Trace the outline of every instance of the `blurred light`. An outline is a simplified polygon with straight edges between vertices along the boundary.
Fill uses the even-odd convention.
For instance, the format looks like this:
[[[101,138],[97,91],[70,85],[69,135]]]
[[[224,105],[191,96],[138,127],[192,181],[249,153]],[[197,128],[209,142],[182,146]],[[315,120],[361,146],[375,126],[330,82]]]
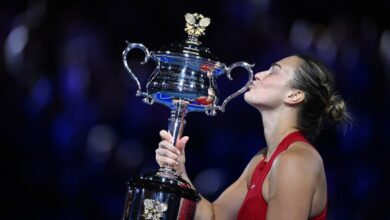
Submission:
[[[390,66],[390,31],[386,30],[382,35],[380,41],[380,54],[386,64]]]
[[[27,27],[25,25],[21,25],[16,27],[10,32],[10,33],[6,39],[4,49],[5,63],[9,71],[8,72],[12,74],[20,73],[23,68],[22,52],[26,45],[28,41],[29,36]]]
[[[37,80],[35,84],[31,90],[30,93],[28,110],[29,112],[34,111],[31,113],[39,113],[50,101],[52,97],[52,88],[51,81],[45,77],[40,78],[42,79]]]
[[[219,169],[213,168],[215,169],[207,169],[199,173],[197,177],[195,179],[194,184],[199,191],[204,195],[206,196],[210,196],[218,192],[224,184],[226,180],[226,174],[223,169]]]
[[[26,26],[24,25],[20,25],[12,30],[9,35],[6,41],[6,48],[5,46],[6,51],[6,55],[13,56],[14,56],[22,52],[26,45],[28,40],[28,30]]]
[[[83,66],[74,65],[70,64],[70,65],[66,66],[62,76],[61,79],[62,88],[61,93],[63,98],[66,103],[71,104],[78,103],[76,102],[80,101],[84,100],[89,86],[89,75],[85,67]]]
[[[85,101],[87,93],[89,88],[90,82],[90,71],[89,66],[87,61],[89,56],[91,55],[91,51],[89,49],[91,46],[91,39],[89,39],[89,35],[81,30],[76,29],[69,33],[68,32],[69,37],[65,42],[64,48],[62,51],[62,68],[60,80],[61,80],[61,94],[63,99],[67,105],[74,105],[75,103],[79,104],[81,102]]]
[[[122,166],[126,168],[134,168],[138,166],[143,162],[145,153],[143,146],[138,142],[134,140],[127,140],[120,143],[117,148],[116,155],[116,159],[118,163]]]
[[[326,61],[331,62],[332,62],[335,60],[337,53],[338,48],[337,47],[333,38],[331,34],[328,30],[326,30],[322,32],[318,38],[315,44],[317,48],[318,52],[318,56],[319,56]]]
[[[290,31],[290,42],[292,46],[296,49],[304,51],[308,50],[313,40],[313,35],[311,25],[307,22],[303,20],[298,20],[293,23],[293,24]]]
[[[99,163],[103,163],[107,160],[110,155],[111,151],[113,148],[116,140],[116,136],[114,130],[110,127],[106,125],[95,125],[90,131],[87,137],[87,146],[86,148],[87,152],[87,156],[93,161]]]

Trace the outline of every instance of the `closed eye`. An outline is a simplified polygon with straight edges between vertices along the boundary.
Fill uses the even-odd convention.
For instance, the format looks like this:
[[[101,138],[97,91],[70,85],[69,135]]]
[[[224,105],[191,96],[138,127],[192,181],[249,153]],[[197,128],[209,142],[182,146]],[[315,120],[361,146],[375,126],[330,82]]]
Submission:
[[[267,75],[274,73],[278,71],[278,68],[280,70],[281,69],[281,65],[277,63],[273,63],[270,68],[269,70],[269,74]]]
[[[269,75],[275,73],[275,70],[276,72],[275,66],[271,66],[268,71],[267,75]]]
[[[280,68],[281,69],[282,69],[281,65],[277,63],[273,63],[271,66],[271,68],[276,67]]]

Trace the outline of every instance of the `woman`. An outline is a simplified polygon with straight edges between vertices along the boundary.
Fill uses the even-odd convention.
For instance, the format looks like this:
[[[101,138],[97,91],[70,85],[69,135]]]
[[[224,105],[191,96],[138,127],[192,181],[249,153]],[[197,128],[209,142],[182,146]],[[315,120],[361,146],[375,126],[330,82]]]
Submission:
[[[314,140],[325,123],[335,123],[346,122],[348,118],[344,101],[335,93],[332,75],[325,66],[313,58],[301,55],[296,55],[285,58],[271,65],[270,69],[256,74],[253,82],[244,96],[246,102],[257,109],[261,113],[267,147],[253,157],[239,178],[221,194],[217,200],[212,203],[202,197],[197,207],[195,219],[275,219],[279,220],[286,219],[326,219],[327,205],[327,187],[322,158],[308,140]],[[168,163],[173,166],[182,177],[190,182],[184,166],[185,160],[184,149],[189,138],[185,136],[179,140],[175,148],[171,143],[171,135],[165,131],[161,131],[160,134],[162,139],[156,152],[156,160],[161,165]]]

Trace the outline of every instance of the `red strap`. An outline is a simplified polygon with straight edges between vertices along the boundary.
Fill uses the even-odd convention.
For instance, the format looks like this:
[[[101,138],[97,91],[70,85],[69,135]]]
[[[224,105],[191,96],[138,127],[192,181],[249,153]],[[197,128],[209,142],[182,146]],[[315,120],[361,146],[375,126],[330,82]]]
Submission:
[[[268,163],[272,164],[274,160],[279,154],[280,153],[287,149],[292,143],[297,142],[302,142],[309,143],[301,133],[302,132],[296,131],[289,134],[285,137],[282,140],[268,162]]]
[[[302,134],[301,132],[297,131],[296,131],[289,134],[285,137],[282,140],[279,144],[277,148],[274,152],[269,160],[270,161],[267,161],[263,171],[262,170],[260,181],[262,186],[264,180],[272,166],[273,162],[278,155],[289,147],[292,143],[297,142],[302,142],[309,143]]]

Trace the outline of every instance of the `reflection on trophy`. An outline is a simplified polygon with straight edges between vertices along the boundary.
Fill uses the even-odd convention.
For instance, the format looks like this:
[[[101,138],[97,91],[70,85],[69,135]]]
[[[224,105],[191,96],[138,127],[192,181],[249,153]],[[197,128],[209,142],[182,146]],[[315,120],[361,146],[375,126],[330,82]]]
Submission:
[[[229,67],[213,58],[208,48],[202,46],[198,38],[205,34],[205,29],[210,23],[210,19],[200,14],[190,14],[185,14],[187,39],[181,42],[172,44],[158,51],[149,51],[144,45],[137,43],[129,43],[123,52],[123,59],[124,65],[130,76],[137,83],[138,89],[135,96],[143,97],[144,103],[151,104],[157,102],[170,108],[171,112],[168,129],[173,138],[173,146],[183,133],[184,125],[186,124],[185,117],[188,112],[204,112],[208,115],[215,116],[218,110],[224,112],[226,104],[232,99],[241,94],[247,89],[253,78],[252,66],[245,62],[236,62]],[[200,198],[198,192],[193,189],[188,182],[181,178],[172,167],[165,165],[157,171],[142,175],[129,181],[123,220],[146,219],[157,220],[164,219],[194,219],[196,205]],[[220,76],[225,75],[232,81],[231,72],[235,67],[244,67],[249,74],[248,81],[241,89],[229,96],[218,106],[219,100],[216,79]],[[144,65],[150,58],[157,64],[146,85],[146,92],[142,92],[140,82],[127,63],[127,53],[135,48],[140,49],[145,53]]]

